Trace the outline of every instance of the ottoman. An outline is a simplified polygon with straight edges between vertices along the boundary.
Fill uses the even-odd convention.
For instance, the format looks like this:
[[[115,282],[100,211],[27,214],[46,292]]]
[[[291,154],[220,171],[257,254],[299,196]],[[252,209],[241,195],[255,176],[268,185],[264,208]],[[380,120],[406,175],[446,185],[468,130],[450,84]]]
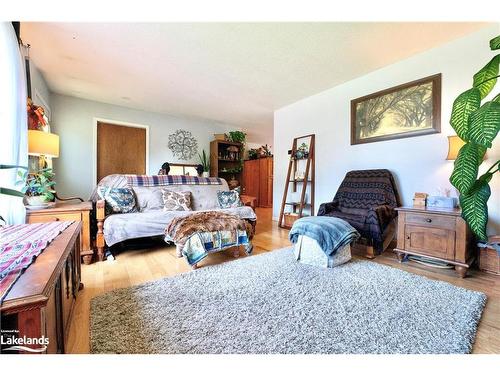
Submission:
[[[351,252],[350,243],[339,249],[333,256],[327,256],[317,242],[317,241],[309,237],[300,234],[297,241],[294,246],[294,251],[295,259],[299,262],[305,264],[328,268],[332,268],[348,262],[351,258]]]
[[[339,218],[323,216],[311,216],[298,219],[295,221],[289,233],[289,239],[294,245],[294,251],[296,260],[302,263],[330,268],[343,264],[351,259],[351,243],[357,240],[360,236],[356,229],[347,222]]]

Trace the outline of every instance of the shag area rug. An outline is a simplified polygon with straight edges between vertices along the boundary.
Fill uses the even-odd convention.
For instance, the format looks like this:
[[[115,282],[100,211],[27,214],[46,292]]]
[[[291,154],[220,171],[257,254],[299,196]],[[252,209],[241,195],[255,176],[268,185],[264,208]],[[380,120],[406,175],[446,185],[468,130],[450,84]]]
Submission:
[[[355,260],[333,269],[328,269],[297,263],[294,259],[291,247],[218,265],[205,267],[173,277],[107,293],[91,300],[91,353],[470,353],[478,324],[486,301],[484,294],[426,278],[370,261]]]

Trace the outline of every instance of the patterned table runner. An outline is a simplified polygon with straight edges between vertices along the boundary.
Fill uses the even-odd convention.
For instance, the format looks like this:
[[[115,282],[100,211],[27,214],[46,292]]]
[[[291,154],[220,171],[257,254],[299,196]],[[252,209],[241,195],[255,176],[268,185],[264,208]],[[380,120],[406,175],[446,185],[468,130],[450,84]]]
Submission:
[[[34,262],[36,258],[48,245],[58,235],[74,222],[72,221],[66,221],[62,222],[55,222],[31,224],[23,224],[0,227],[0,302],[1,304],[9,291],[24,271],[27,268]]]

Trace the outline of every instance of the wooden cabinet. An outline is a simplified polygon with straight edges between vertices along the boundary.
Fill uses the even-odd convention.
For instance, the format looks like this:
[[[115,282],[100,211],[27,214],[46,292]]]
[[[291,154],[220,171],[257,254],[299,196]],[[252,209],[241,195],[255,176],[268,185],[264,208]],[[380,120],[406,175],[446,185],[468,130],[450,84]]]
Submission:
[[[220,140],[215,140],[210,143],[210,176],[223,178],[227,181],[230,189],[242,184],[242,156],[241,152],[242,148],[242,144],[237,142],[224,141]],[[238,181],[238,184],[233,185],[234,180]]]
[[[465,277],[467,270],[475,259],[475,247],[472,240],[472,235],[466,223],[461,216],[461,211],[457,209],[438,209],[407,207],[399,207],[398,212],[398,234],[396,251],[401,261],[405,254],[416,255],[445,261],[454,265],[456,270],[461,277]]]
[[[92,202],[70,203],[57,202],[55,206],[50,208],[35,210],[28,210],[26,219],[27,223],[34,223],[54,221],[82,221],[82,227],[81,240],[82,242],[81,255],[85,264],[89,264],[91,263],[94,252],[91,241],[90,232],[90,213],[92,209]]]
[[[244,162],[243,177],[243,186],[242,193],[249,196],[253,196],[257,198],[257,207],[272,207],[273,201],[273,157],[267,157],[253,160],[247,160]]]
[[[1,323],[3,332],[9,332],[17,337],[27,337],[37,339],[44,337],[48,339],[47,348],[43,353],[53,354],[65,352],[74,307],[79,290],[83,287],[80,276],[80,237],[82,222],[76,222],[71,225],[52,241],[26,270],[8,293],[0,308],[1,314]],[[26,346],[36,349],[44,346],[38,343]],[[29,353],[24,350],[19,353]]]

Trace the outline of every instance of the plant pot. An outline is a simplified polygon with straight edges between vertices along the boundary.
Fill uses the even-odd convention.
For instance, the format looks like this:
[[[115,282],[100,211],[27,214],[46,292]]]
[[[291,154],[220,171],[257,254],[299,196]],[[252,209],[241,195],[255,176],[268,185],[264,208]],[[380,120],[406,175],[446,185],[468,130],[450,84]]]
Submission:
[[[202,177],[209,178],[207,177],[211,177],[210,176],[209,172],[203,172],[202,175]]]
[[[48,203],[45,198],[46,197],[39,195],[41,196],[26,196],[26,201],[27,205],[32,206],[38,206],[47,205]]]

